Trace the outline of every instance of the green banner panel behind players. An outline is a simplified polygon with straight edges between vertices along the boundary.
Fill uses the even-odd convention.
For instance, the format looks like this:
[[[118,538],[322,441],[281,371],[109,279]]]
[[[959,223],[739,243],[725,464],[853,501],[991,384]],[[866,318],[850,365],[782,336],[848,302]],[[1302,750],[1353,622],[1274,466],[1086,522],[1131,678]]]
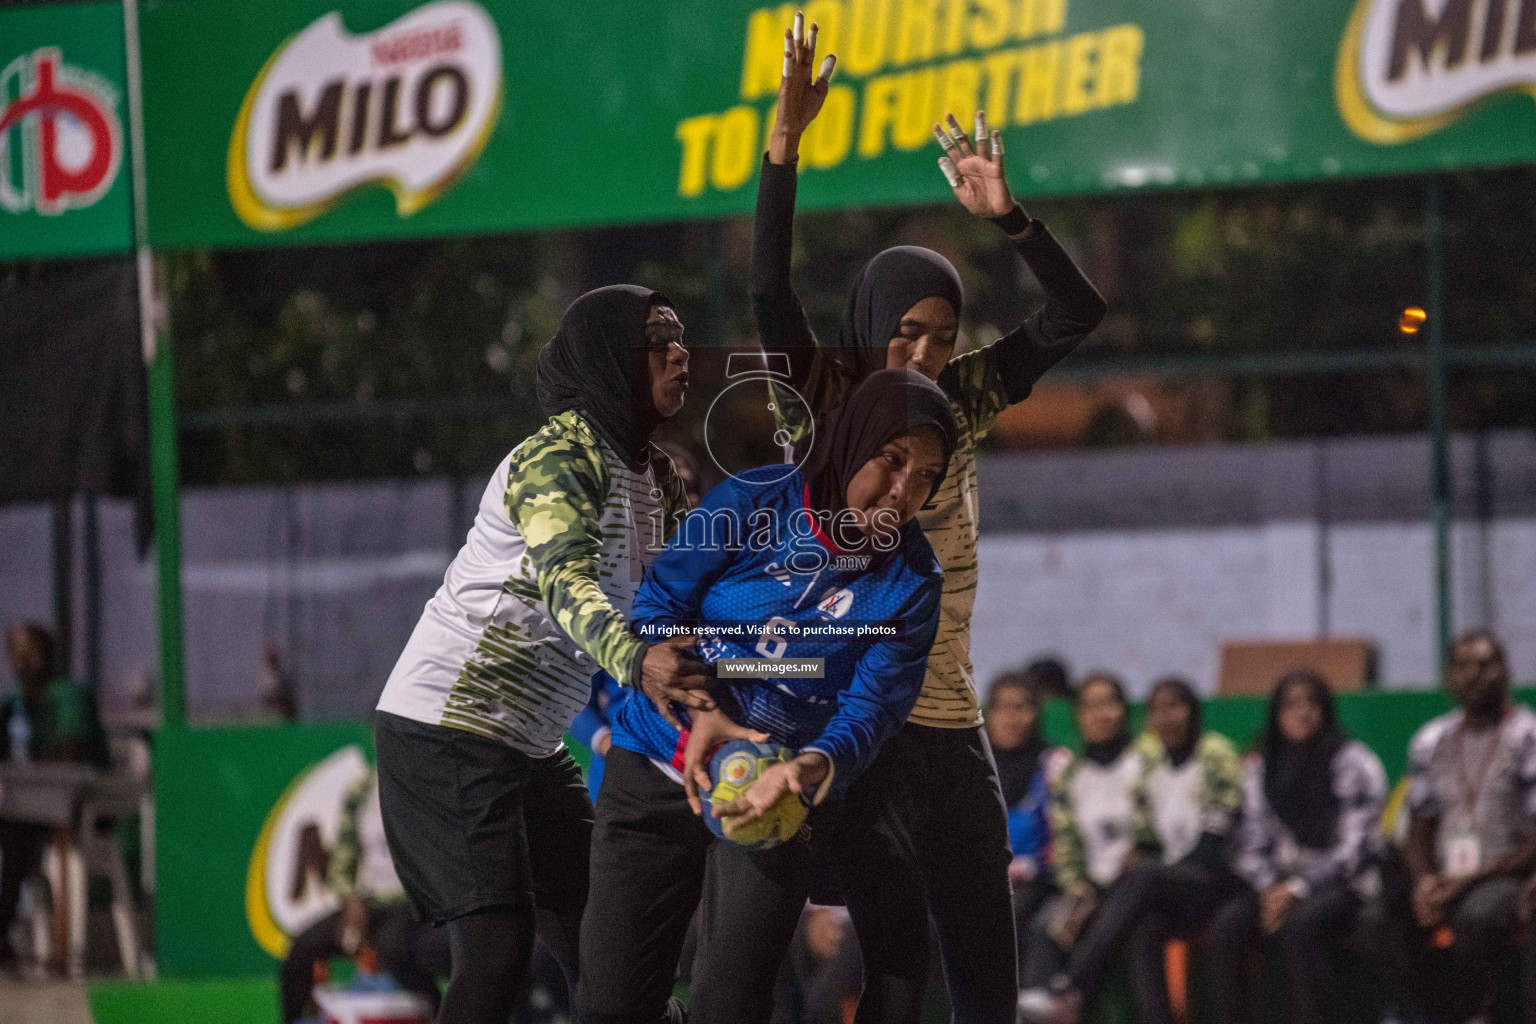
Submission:
[[[0,259],[75,256],[127,251],[132,244],[123,13],[116,3],[85,3],[62,6],[0,10]]]
[[[337,838],[343,801],[349,789],[369,772],[372,755],[371,733],[365,723],[166,730],[156,738],[156,776],[158,856],[157,931],[158,966],[165,977],[231,977],[270,972],[298,933],[336,907],[335,898],[326,886],[325,865]],[[1344,728],[1376,751],[1395,780],[1405,769],[1408,740],[1420,725],[1451,707],[1442,691],[1340,694],[1339,715]],[[1205,727],[1225,734],[1244,750],[1263,725],[1265,702],[1258,698],[1209,698],[1204,705]],[[1050,702],[1045,718],[1048,743],[1076,743],[1070,708],[1063,702]],[[1516,699],[1536,704],[1536,691],[1522,690]],[[589,752],[569,740],[584,761]]]
[[[750,210],[793,5],[756,9],[745,3],[468,0],[279,0],[237,5],[220,0],[151,0],[143,15],[152,236],[158,246],[231,245],[380,238],[734,214]],[[941,201],[947,194],[930,128],[942,111],[954,110],[968,128],[978,105],[1003,132],[1013,183],[1026,198],[1171,186],[1198,187],[1512,163],[1536,158],[1536,0],[1486,4],[1463,0],[1211,0],[1153,5],[1124,0],[811,0],[803,9],[821,26],[819,50],[841,58],[827,105],[803,146],[803,209]]]

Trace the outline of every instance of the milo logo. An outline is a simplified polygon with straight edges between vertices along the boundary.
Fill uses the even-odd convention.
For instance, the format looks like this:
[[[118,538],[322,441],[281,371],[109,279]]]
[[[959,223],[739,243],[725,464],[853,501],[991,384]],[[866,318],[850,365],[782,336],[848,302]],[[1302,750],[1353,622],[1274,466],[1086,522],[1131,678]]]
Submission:
[[[275,958],[286,956],[293,937],[337,908],[337,899],[326,883],[329,859],[337,841],[345,800],[350,789],[370,772],[362,748],[352,745],[339,749],[299,774],[271,809],[259,833],[247,867],[245,901],[247,922],[258,945]]]
[[[1536,0],[1359,0],[1341,42],[1335,76],[1335,93],[1341,115],[1355,134],[1371,143],[1398,144],[1419,138],[1459,120],[1478,100],[1507,91],[1536,92]]]
[[[393,191],[398,216],[410,216],[438,198],[477,159],[497,121],[502,93],[501,45],[495,23],[482,7],[467,0],[436,0],[374,32],[350,35],[336,11],[323,16],[284,43],[269,59],[246,94],[229,143],[227,186],[235,212],[250,228],[265,231],[284,231],[317,217],[353,189],[376,182]]]
[[[66,63],[59,48],[44,47],[14,59],[0,71],[0,208],[12,213],[33,212],[53,216],[93,205],[111,188],[120,167],[124,150],[116,90],[101,77]]]

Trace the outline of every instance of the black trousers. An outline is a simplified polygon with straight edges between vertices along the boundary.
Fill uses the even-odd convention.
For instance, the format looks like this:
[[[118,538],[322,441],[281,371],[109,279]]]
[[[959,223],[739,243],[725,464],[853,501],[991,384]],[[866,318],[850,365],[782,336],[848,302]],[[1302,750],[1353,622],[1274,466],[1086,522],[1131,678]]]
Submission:
[[[446,924],[455,959],[441,1014],[444,1024],[502,1024],[526,988],[537,933],[574,985],[579,926],[588,889],[587,867],[594,811],[580,769],[567,750],[541,759],[530,758],[506,744],[458,729],[424,724],[379,711],[374,720],[382,818],[390,852],[402,884],[420,920]]]
[[[1129,869],[1113,886],[1074,949],[1069,974],[1073,986],[1090,998],[1097,992],[1112,961],[1123,949],[1128,955],[1132,991],[1141,1024],[1174,1024],[1165,968],[1165,946],[1171,937],[1191,938],[1201,934],[1224,903],[1242,894],[1247,886],[1227,869],[1185,861],[1171,866],[1149,865]]]
[[[908,724],[884,746],[874,766],[848,793],[835,854],[842,887],[864,957],[866,984],[856,1020],[862,1024],[917,1021],[930,953],[929,920],[931,914],[956,1024],[1014,1024],[1017,996],[1017,958],[1012,899],[1007,870],[1011,858],[1004,805],[990,748],[981,729],[941,729]]]
[[[1236,1024],[1257,1020],[1253,997],[1259,987],[1251,975],[1256,953],[1270,945],[1278,952],[1286,989],[1287,1020],[1299,1024],[1321,1024],[1324,1009],[1323,1002],[1330,965],[1355,927],[1362,901],[1350,887],[1338,882],[1321,887],[1293,905],[1280,929],[1265,942],[1261,933],[1259,895],[1250,890],[1227,901],[1215,914],[1207,934],[1206,955],[1218,1024]]]
[[[1396,990],[1408,993],[1423,1009],[1431,1024],[1458,1024],[1486,1011],[1493,998],[1495,978],[1521,927],[1516,907],[1522,878],[1504,877],[1487,879],[1472,886],[1451,906],[1447,924],[1454,938],[1448,949],[1433,949],[1431,933],[1419,927],[1413,916],[1406,878],[1397,886],[1389,886],[1380,899],[1372,900],[1361,915],[1361,945],[1374,958]],[[1536,957],[1528,961],[1525,1016],[1527,1021],[1536,1021]]]
[[[37,867],[51,833],[46,826],[18,822],[0,821],[0,962],[14,954],[9,945],[8,935],[15,918],[22,883]]]
[[[369,938],[378,955],[380,968],[390,974],[401,987],[425,997],[435,1011],[441,1002],[436,979],[447,977],[450,969],[447,930],[417,923],[407,905],[383,906],[374,904],[369,906]],[[283,1024],[292,1024],[303,1016],[313,989],[315,963],[345,954],[337,942],[337,927],[341,914],[337,912],[323,918],[296,937],[279,970],[280,1001]]]
[[[702,897],[703,916],[688,1019],[691,1024],[766,1024],[772,1016],[774,984],[814,879],[808,843],[802,837],[757,854],[716,838],[688,805],[682,786],[663,774],[642,755],[615,747],[610,750],[597,806],[590,871],[591,884],[581,930],[576,1019],[584,1024],[653,1024],[681,1018],[669,997],[688,925]]]

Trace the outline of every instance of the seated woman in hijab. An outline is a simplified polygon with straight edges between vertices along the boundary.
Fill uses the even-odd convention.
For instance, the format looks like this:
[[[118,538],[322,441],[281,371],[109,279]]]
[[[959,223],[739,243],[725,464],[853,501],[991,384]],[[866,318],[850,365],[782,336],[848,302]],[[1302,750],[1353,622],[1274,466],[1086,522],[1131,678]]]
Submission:
[[[1132,993],[1142,1024],[1173,1024],[1174,1017],[1166,981],[1165,946],[1170,936],[1194,937],[1203,931],[1217,910],[1246,887],[1229,865],[1243,797],[1243,771],[1236,749],[1223,735],[1203,730],[1200,703],[1188,682],[1170,677],[1155,684],[1146,704],[1148,733],[1137,741],[1141,763],[1132,795],[1132,828],[1139,853],[1075,947],[1069,972],[1054,981],[1052,990],[1029,989],[1019,998],[1022,1018],[1047,1024],[1076,1024],[1118,952],[1129,943]]]
[[[629,630],[629,611],[644,569],[686,510],[686,498],[668,459],[649,442],[655,427],[681,410],[689,383],[682,325],[666,296],[629,285],[591,291],[573,302],[539,360],[536,389],[549,422],[502,461],[486,488],[472,529],[410,637],[380,697],[375,725],[380,801],[386,839],[403,886],[419,919],[448,927],[453,969],[438,1019],[444,1024],[506,1021],[526,982],[538,914],[538,932],[573,979],[578,927],[584,905],[593,810],[577,764],[562,743],[563,734],[588,700],[590,677],[601,668],[657,701],[710,708],[704,667],[685,653],[686,637],[650,646]]]
[[[1207,960],[1219,1024],[1255,1020],[1251,999],[1257,988],[1249,974],[1254,952],[1262,943],[1277,948],[1285,981],[1286,1021],[1315,1024],[1323,1019],[1323,995],[1331,955],[1353,930],[1364,894],[1375,887],[1378,824],[1387,791],[1384,770],[1376,754],[1338,727],[1332,692],[1320,675],[1304,669],[1282,677],[1271,697],[1259,755],[1250,761],[1246,777],[1243,819],[1240,829],[1238,867],[1252,889],[1231,898],[1216,915],[1207,935]]]
[[[799,144],[827,97],[835,59],[828,55],[816,74],[816,26],[798,16],[785,33],[784,71],[759,185],[751,274],[752,310],[765,352],[787,355],[791,376],[775,404],[778,425],[803,451],[824,418],[868,374],[889,367],[909,367],[940,384],[956,416],[960,437],[950,475],[919,517],[945,573],[943,618],[922,691],[908,723],[892,741],[865,786],[897,791],[907,840],[892,849],[876,825],[847,831],[858,846],[848,856],[884,866],[868,876],[883,891],[859,903],[877,914],[864,919],[850,907],[869,979],[860,1019],[919,1020],[929,967],[931,918],[958,1021],[1014,1024],[1017,978],[1007,827],[996,771],[988,754],[970,655],[970,622],[978,572],[976,447],[1005,408],[1025,400],[1038,379],[1079,344],[1104,316],[1106,303],[1047,228],[1015,201],[1005,177],[1002,139],[977,111],[975,138],[968,136],[953,115],[934,130],[943,150],[937,164],[961,206],[999,231],[998,242],[1018,255],[1044,292],[1045,304],[993,343],[957,353],[963,304],[960,276],[943,254],[917,246],[896,246],[876,254],[854,277],[835,336],[817,339],[793,287],[791,269]],[[859,801],[871,814],[884,813],[880,799]]]
[[[1133,792],[1143,764],[1130,734],[1128,705],[1123,685],[1116,677],[1102,672],[1088,675],[1076,692],[1074,707],[1083,749],[1053,768],[1050,795],[1051,860],[1059,892],[1038,911],[1030,928],[1023,981],[1026,992],[1046,990],[1052,981],[1065,973],[1079,937],[1094,919],[1132,861],[1135,852]]]
[[[703,658],[821,658],[823,676],[718,680],[712,714],[630,700],[614,721],[594,835],[592,886],[582,927],[578,1021],[665,1021],[679,949],[702,892],[704,912],[688,1019],[696,1024],[751,1024],[770,1020],[776,976],[809,894],[822,876],[811,870],[809,836],[819,835],[841,799],[913,708],[937,625],[942,575],[914,515],[943,479],[956,436],[954,417],[938,387],[905,369],[874,373],[850,398],[823,436],[824,453],[807,472],[780,463],[748,470],[721,484],[692,512],[646,576],[634,605],[637,629],[697,629]],[[701,817],[697,790],[710,787],[705,767],[713,747],[730,738],[752,738],[789,747],[795,756],[766,770],[738,800],[706,811],[744,828],[786,798],[810,803],[810,829],[760,853],[716,838]],[[859,639],[851,634],[865,626],[893,631]]]

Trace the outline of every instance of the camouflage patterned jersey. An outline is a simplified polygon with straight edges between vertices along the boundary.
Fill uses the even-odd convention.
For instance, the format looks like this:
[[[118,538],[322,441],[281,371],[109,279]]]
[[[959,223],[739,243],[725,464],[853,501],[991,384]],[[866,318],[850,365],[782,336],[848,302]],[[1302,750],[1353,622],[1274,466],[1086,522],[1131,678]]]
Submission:
[[[1133,829],[1138,847],[1157,850],[1164,864],[1176,863],[1195,849],[1203,833],[1219,836],[1230,846],[1242,811],[1244,774],[1241,760],[1230,740],[1216,732],[1203,731],[1186,762],[1175,767],[1155,735],[1143,734],[1136,744],[1143,757],[1142,769],[1133,792]]]
[[[646,645],[629,631],[628,613],[645,569],[688,507],[682,486],[665,454],[653,447],[651,463],[642,474],[633,471],[603,443],[577,412],[570,411],[552,417],[543,429],[515,448],[490,481],[469,536],[424,612],[383,691],[378,709],[416,721],[461,729],[503,741],[531,757],[546,757],[561,749],[563,732],[587,703],[592,675],[601,668],[623,683],[634,681]]]
[[[1118,878],[1135,843],[1135,820],[1134,791],[1146,760],[1145,750],[1130,742],[1115,760],[1105,766],[1077,753],[1065,752],[1052,758],[1048,814],[1051,833],[1051,858],[1057,884],[1065,892],[1073,892],[1089,884],[1105,890]]]

